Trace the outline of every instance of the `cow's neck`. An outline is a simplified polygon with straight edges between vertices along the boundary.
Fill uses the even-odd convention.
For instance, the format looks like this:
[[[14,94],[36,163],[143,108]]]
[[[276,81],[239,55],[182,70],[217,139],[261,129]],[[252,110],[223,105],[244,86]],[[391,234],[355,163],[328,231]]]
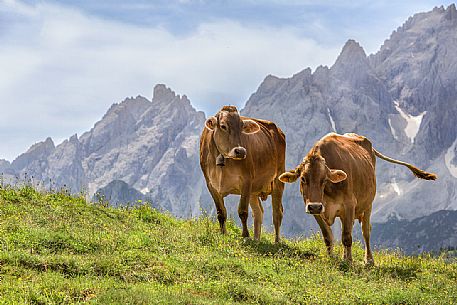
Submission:
[[[214,136],[211,137],[210,152],[211,154],[215,159],[219,156],[217,155],[222,155],[223,157],[223,155],[219,150],[217,147],[216,142],[215,144]]]

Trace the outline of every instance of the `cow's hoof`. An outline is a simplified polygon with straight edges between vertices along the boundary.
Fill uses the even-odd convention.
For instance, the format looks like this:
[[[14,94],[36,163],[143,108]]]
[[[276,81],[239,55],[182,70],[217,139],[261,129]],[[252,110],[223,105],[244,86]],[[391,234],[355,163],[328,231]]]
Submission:
[[[248,243],[252,240],[251,237],[247,236],[249,237],[243,237],[243,243]]]
[[[329,247],[327,247],[327,252],[328,256],[334,258],[335,256],[333,252],[333,246]]]
[[[365,260],[365,265],[366,267],[370,267],[374,266],[374,259],[370,258],[372,259]]]
[[[353,261],[352,258],[343,258],[343,262],[349,265],[352,265]]]

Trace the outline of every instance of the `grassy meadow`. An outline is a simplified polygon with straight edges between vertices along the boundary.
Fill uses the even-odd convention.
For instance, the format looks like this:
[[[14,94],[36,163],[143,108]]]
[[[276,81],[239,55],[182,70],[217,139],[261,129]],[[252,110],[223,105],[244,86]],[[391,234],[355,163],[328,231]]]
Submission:
[[[70,196],[64,192],[40,193],[29,186],[0,188],[0,304],[457,304],[457,264],[442,257],[421,256],[409,257],[394,251],[374,252],[376,265],[368,269],[363,264],[363,246],[357,243],[354,247],[354,262],[351,266],[341,261],[342,246],[335,247],[336,258],[328,258],[320,236],[302,240],[285,240],[276,246],[273,234],[264,234],[260,242],[241,239],[241,229],[230,220],[227,235],[219,235],[217,222],[211,217],[187,220],[180,220],[144,205],[126,208],[114,208],[99,204],[88,203],[83,197]]]

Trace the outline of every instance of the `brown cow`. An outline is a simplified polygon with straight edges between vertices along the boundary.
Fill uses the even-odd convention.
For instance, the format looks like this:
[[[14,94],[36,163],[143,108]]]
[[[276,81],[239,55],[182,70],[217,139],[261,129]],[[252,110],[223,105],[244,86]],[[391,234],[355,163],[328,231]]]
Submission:
[[[226,232],[225,223],[227,214],[223,198],[230,194],[241,195],[238,211],[243,226],[242,237],[249,237],[247,225],[248,211],[248,204],[250,204],[254,217],[254,239],[260,239],[261,228],[263,217],[263,208],[259,199],[266,200],[268,195],[272,195],[273,219],[276,235],[275,239],[278,243],[280,236],[280,227],[283,215],[282,196],[284,185],[278,178],[285,170],[285,137],[282,131],[272,122],[240,116],[235,106],[224,106],[216,115],[207,119],[200,140],[200,163],[208,189],[215,203],[220,227],[222,233]]]
[[[400,164],[408,167],[416,177],[428,180],[436,180],[436,175],[421,170],[407,163],[386,157],[374,149],[371,142],[367,138],[353,133],[341,135],[332,132],[319,140],[311,149],[301,164],[294,169],[281,175],[279,179],[283,182],[292,183],[300,177],[300,189],[305,205],[306,212],[313,215],[321,228],[324,240],[329,254],[331,254],[333,245],[333,234],[330,226],[334,223],[336,217],[340,217],[342,224],[342,242],[344,246],[344,253],[343,257],[347,262],[352,262],[352,230],[355,218],[362,222],[362,231],[365,242],[365,263],[374,264],[370,246],[370,217],[376,190],[375,166],[376,156],[389,162]]]

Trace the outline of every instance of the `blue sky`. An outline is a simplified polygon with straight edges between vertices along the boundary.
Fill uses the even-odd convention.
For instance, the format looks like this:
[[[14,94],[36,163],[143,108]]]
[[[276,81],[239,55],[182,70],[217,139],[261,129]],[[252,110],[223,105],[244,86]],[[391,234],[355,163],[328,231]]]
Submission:
[[[434,6],[449,5],[451,1],[319,1],[281,1],[277,0],[215,1],[196,0],[166,1],[30,1],[0,0],[0,132],[0,158],[12,160],[32,144],[50,136],[58,143],[75,133],[79,134],[90,129],[95,122],[100,119],[112,103],[121,101],[126,97],[140,95],[150,98],[155,83],[165,83],[179,94],[186,94],[196,109],[212,114],[223,104],[234,104],[242,107],[266,75],[271,74],[286,78],[310,66],[314,70],[319,64],[332,65],[346,40],[355,39],[364,47],[367,54],[376,52],[384,40],[413,13],[431,10]]]

